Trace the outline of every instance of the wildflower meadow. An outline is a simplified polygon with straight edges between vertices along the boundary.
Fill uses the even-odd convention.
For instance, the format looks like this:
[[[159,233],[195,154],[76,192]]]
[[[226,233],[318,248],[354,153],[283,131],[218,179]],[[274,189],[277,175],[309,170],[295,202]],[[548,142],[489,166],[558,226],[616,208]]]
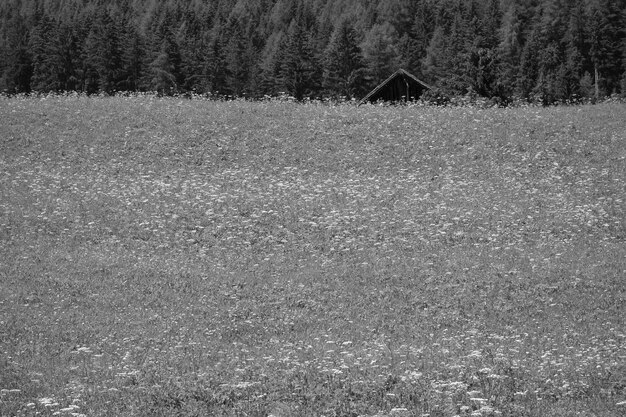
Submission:
[[[450,417],[454,416],[587,417],[621,417],[626,415],[626,104],[617,102],[583,106],[501,108],[301,104],[284,101],[248,102],[135,96],[93,97],[67,96],[0,98],[0,416],[201,416]]]

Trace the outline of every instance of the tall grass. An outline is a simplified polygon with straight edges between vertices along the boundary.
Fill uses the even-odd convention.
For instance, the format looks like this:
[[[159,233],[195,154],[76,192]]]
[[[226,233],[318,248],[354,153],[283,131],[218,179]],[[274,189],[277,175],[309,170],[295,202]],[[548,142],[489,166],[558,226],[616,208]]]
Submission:
[[[79,97],[0,98],[0,415],[131,416],[135,415],[298,416],[623,416],[626,412],[626,331],[624,326],[626,283],[626,107],[620,103],[575,107],[496,109],[306,105],[278,102],[218,102],[140,97],[87,98]]]

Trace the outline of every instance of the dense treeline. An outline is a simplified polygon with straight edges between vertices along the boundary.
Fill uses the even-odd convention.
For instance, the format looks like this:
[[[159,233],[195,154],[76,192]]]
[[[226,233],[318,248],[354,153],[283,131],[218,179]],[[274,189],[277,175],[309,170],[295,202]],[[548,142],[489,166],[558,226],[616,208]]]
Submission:
[[[286,93],[300,99],[306,97],[358,97],[401,66],[437,88],[438,92],[450,95],[473,94],[505,101],[517,98],[541,101],[545,103],[626,93],[626,0],[204,0],[5,0],[0,3],[0,93],[67,91],[110,94],[119,91],[157,91],[164,94],[192,92],[254,97]]]

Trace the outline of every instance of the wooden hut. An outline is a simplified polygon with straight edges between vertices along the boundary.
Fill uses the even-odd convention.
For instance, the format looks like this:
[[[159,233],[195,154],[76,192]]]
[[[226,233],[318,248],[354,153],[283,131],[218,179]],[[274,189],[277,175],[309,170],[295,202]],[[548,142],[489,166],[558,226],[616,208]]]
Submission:
[[[369,102],[385,101],[392,102],[400,102],[418,99],[425,91],[431,89],[431,87],[413,75],[402,69],[399,69],[364,97],[359,103],[359,105]]]

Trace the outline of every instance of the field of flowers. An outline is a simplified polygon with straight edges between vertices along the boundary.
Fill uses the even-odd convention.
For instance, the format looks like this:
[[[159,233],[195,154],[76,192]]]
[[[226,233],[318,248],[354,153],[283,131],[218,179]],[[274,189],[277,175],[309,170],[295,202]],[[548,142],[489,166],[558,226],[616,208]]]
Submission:
[[[0,98],[0,416],[82,416],[423,416],[620,417],[626,415],[626,105],[617,103],[575,107],[499,109],[361,106],[232,101],[218,102],[145,96],[101,98],[73,97]]]

